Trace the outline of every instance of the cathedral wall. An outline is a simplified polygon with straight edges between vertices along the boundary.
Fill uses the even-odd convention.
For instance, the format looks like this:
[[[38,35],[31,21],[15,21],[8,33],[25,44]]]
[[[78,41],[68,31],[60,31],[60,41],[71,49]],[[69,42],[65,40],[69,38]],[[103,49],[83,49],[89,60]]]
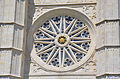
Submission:
[[[70,0],[66,1],[60,0],[56,1],[58,0],[48,0],[44,1],[40,0],[35,0],[33,1],[35,2],[31,3],[35,5],[30,8],[34,7],[35,14],[34,12],[34,14],[32,23],[35,23],[33,22],[39,18],[39,16],[40,16],[45,13],[54,9],[59,8],[63,8],[61,7],[68,8],[69,8],[82,12],[87,15],[89,19],[90,18],[95,25],[96,21],[96,1],[94,0],[78,0],[80,1],[76,0]],[[58,78],[63,79],[71,79],[69,78],[74,79],[72,78],[77,79],[96,79],[95,74],[96,76],[96,58],[95,54],[89,59],[91,60],[87,61],[85,65],[81,68],[76,70],[77,71],[72,71],[63,73],[59,73],[55,72],[47,71],[41,68],[34,60],[35,59],[31,59],[30,65],[29,78],[30,79],[60,79]],[[27,76],[27,73],[25,73],[26,75],[24,76]],[[30,60],[26,60],[26,62],[28,61]],[[34,26],[30,26],[33,27],[34,29]]]

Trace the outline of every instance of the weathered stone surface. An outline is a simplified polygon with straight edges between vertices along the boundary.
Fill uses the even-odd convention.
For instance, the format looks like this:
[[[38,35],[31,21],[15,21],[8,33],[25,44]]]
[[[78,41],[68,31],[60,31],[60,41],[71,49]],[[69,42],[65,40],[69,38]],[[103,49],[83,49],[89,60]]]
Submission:
[[[120,28],[119,30],[120,24],[120,0],[0,0],[0,79],[69,79],[120,79]],[[68,8],[72,10],[76,10],[78,12],[82,13],[86,16],[85,17],[89,18],[91,23],[89,24],[93,23],[93,26],[91,24],[90,27],[93,27],[96,23],[96,31],[95,35],[97,38],[94,44],[95,45],[96,43],[96,51],[95,49],[92,55],[83,65],[76,69],[71,71],[63,72],[50,71],[45,69],[41,66],[42,65],[37,63],[33,56],[31,56],[33,45],[33,38],[29,37],[31,33],[31,35],[37,30],[36,27],[40,27],[39,23],[40,24],[42,24],[44,20],[48,20],[50,16],[48,15],[42,17],[42,15],[51,12],[49,15],[56,16],[57,11],[55,14],[50,11],[54,10],[59,9],[61,8]],[[70,13],[66,13],[64,14],[71,15],[75,15],[76,18],[81,17],[74,13],[68,11],[66,11]],[[89,28],[92,33],[93,29]],[[59,12],[59,16],[60,14],[65,12]],[[85,22],[87,22],[86,19]],[[26,44],[27,41],[27,46]]]
[[[119,7],[118,9],[119,4],[119,0],[98,0],[97,11],[97,40],[98,40],[97,45],[97,53],[96,51],[97,55],[97,78],[100,79],[119,79],[120,77],[119,78],[120,72],[120,40],[119,35],[120,37],[119,33],[120,29],[118,28],[120,27],[119,20]]]
[[[22,78],[23,70],[22,71],[23,67],[23,59],[24,61],[23,57],[25,44],[24,40],[25,38],[25,32],[26,18],[25,14],[26,16],[25,10],[26,6],[25,5],[26,1],[24,0],[0,0],[0,79],[18,79]]]

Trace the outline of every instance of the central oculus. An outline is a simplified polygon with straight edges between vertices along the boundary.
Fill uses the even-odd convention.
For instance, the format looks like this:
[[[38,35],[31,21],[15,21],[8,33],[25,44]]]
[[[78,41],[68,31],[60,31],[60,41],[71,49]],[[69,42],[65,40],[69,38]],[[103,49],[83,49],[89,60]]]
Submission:
[[[58,38],[58,42],[61,44],[65,44],[66,40],[66,37],[62,36]]]
[[[70,39],[68,35],[66,34],[58,34],[55,38],[55,44],[58,46],[63,47],[68,45],[70,41]]]

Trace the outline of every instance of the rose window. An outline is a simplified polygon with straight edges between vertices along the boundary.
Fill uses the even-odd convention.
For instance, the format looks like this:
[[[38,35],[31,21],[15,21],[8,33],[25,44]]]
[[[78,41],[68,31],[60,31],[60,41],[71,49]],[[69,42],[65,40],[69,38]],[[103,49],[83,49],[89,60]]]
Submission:
[[[91,47],[91,43],[92,39],[91,40],[91,35],[88,24],[80,19],[74,17],[68,16],[57,16],[52,18],[51,18],[43,23],[34,34],[34,46],[33,44],[34,52],[39,62],[42,62],[41,66],[44,65],[48,66],[50,71],[51,70],[64,71],[64,68],[66,72],[67,70],[65,69],[68,69],[72,67],[72,66],[75,67],[81,66],[78,64],[80,63],[85,60],[85,59],[89,53]]]

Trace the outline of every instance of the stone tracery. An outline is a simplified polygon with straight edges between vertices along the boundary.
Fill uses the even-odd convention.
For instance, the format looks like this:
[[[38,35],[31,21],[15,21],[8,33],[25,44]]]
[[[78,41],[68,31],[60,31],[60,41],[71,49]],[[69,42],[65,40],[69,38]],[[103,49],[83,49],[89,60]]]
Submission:
[[[80,62],[83,57],[85,57],[89,50],[90,45],[91,41],[90,34],[87,24],[83,22],[79,19],[69,16],[56,16],[58,17],[54,17],[48,20],[35,32],[34,37],[34,47],[36,51],[36,53],[40,59],[44,61],[46,64],[58,67],[67,67],[76,64],[78,62]]]

